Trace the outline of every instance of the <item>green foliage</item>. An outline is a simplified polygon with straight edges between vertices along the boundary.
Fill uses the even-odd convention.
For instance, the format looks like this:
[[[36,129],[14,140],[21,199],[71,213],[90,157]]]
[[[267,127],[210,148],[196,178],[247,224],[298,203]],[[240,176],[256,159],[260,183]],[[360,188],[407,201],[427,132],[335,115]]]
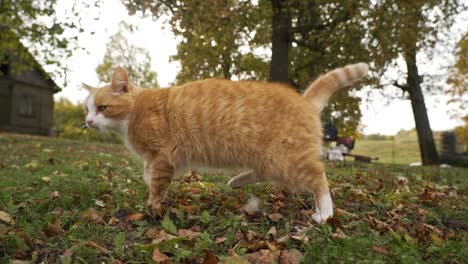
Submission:
[[[74,104],[65,98],[62,98],[54,103],[54,113],[55,125],[58,137],[63,138],[96,141],[121,142],[119,138],[116,134],[102,134],[95,130],[86,129],[84,122],[85,118],[85,112],[83,106]]]
[[[161,223],[162,227],[168,232],[171,234],[176,235],[177,235],[177,228],[174,224],[172,220],[170,219],[169,215],[166,215],[163,219]]]
[[[457,46],[457,60],[449,75],[447,82],[451,87],[447,92],[452,98],[451,102],[455,102],[460,103],[461,111],[465,110],[468,104],[468,100],[465,95],[468,93],[468,33],[466,33],[459,42]]]
[[[151,1],[145,2],[128,0],[124,2],[132,14],[138,10],[149,11],[157,18],[162,14],[170,14],[169,23],[175,35],[182,39],[177,48],[179,53],[172,59],[180,61],[182,67],[177,77],[177,83],[212,77],[219,77],[229,79],[245,79],[266,80],[269,76],[268,71],[271,60],[266,54],[271,49],[272,27],[272,10],[271,1],[264,0],[256,1],[235,1],[231,0],[217,1],[188,0],[182,1]],[[362,40],[365,36],[365,29],[362,25],[368,2],[363,0],[343,1],[328,0],[314,1],[285,1],[291,24],[289,50],[290,81],[297,90],[303,91],[312,80],[329,70],[359,61],[369,61],[369,54]],[[359,105],[360,99],[352,96],[346,91],[337,96],[333,97],[324,115],[327,121],[336,125],[346,134],[354,134],[357,129],[361,116]]]
[[[234,76],[244,79],[261,79],[267,77],[267,61],[264,57],[255,55],[252,51],[256,46],[251,40],[256,34],[255,29],[263,18],[259,16],[260,12],[259,7],[253,5],[247,1],[235,1],[231,0],[221,1],[204,1],[197,0],[193,1],[177,1],[177,10],[172,11],[172,16],[169,22],[175,34],[183,40],[178,44],[178,54],[172,58],[181,62],[182,67],[177,77],[177,83],[183,83],[194,80],[215,77],[230,79]],[[211,14],[206,16],[201,14]]]
[[[465,123],[463,126],[459,126],[455,128],[454,129],[455,135],[456,133],[457,143],[461,146],[462,146],[461,152],[468,152],[468,115],[466,115],[463,119]]]
[[[128,24],[124,22],[121,22],[119,31],[111,37],[107,45],[107,49],[101,64],[97,66],[96,71],[101,82],[106,83],[110,83],[112,80],[113,74],[116,67],[120,66],[124,67],[127,71],[131,82],[146,88],[158,88],[159,86],[157,79],[157,73],[151,70],[151,58],[148,51],[130,44],[124,34],[132,31],[132,27]]]
[[[36,59],[43,65],[53,65],[55,70],[52,74],[53,77],[66,77],[66,68],[63,62],[72,55],[72,52],[77,49],[76,42],[78,32],[82,31],[78,18],[79,14],[74,8],[82,2],[73,2],[72,12],[62,20],[59,21],[55,12],[56,8],[57,0],[40,0],[36,1],[22,0],[18,1],[12,0],[3,0],[0,4],[0,64],[4,63],[8,60],[14,58],[15,63],[10,66],[13,73],[19,73],[37,66]],[[32,56],[28,53],[31,52]]]
[[[451,37],[451,33],[448,28],[453,24],[455,16],[463,9],[463,1],[457,0],[416,0],[412,1],[400,0],[380,0],[371,5],[368,22],[371,41],[369,47],[372,53],[373,60],[375,63],[375,70],[381,73],[380,76],[390,67],[394,67],[395,60],[401,56],[405,58],[410,53],[417,53],[420,51],[425,51],[427,56],[431,57],[434,52],[432,49],[438,43],[442,43]],[[424,81],[428,82],[432,79],[426,75]],[[405,84],[396,86],[405,90]],[[428,85],[428,89],[437,88],[433,85]],[[398,80],[391,80],[392,83]]]

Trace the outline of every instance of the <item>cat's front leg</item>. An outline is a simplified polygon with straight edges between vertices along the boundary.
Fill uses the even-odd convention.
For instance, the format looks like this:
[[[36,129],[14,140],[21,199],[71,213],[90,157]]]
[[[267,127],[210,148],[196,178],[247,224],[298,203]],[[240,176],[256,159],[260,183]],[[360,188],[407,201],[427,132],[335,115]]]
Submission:
[[[144,164],[144,179],[147,184],[149,188],[149,198],[147,204],[150,209],[156,214],[161,207],[161,204],[167,192],[169,186],[174,175],[174,168],[173,164],[166,159],[162,157],[157,157],[150,159],[146,160]]]

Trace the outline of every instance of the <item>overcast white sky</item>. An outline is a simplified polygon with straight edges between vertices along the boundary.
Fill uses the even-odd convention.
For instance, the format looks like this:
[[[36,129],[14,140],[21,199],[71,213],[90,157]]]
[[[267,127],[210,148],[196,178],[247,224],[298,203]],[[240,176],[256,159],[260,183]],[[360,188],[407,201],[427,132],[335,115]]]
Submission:
[[[79,37],[79,44],[85,51],[76,52],[73,57],[66,62],[70,70],[68,77],[68,85],[55,95],[56,99],[65,97],[76,103],[81,103],[88,93],[80,88],[82,81],[91,85],[98,85],[98,80],[95,69],[102,60],[106,49],[106,44],[110,36],[118,31],[118,26],[121,21],[126,21],[138,26],[138,30],[128,38],[130,42],[149,51],[152,61],[152,69],[157,72],[159,84],[164,87],[173,82],[180,67],[179,63],[169,61],[169,57],[176,54],[177,41],[168,27],[165,28],[162,19],[155,22],[150,18],[140,18],[136,16],[129,16],[126,9],[119,0],[107,0],[98,8],[94,7],[81,11],[81,20],[85,30]],[[362,103],[361,108],[363,115],[361,122],[366,134],[377,133],[391,135],[402,129],[408,129],[415,128],[410,101],[406,100],[392,100],[390,104],[385,104],[386,100],[380,92],[371,92],[371,103]],[[461,120],[454,120],[449,118],[448,111],[454,107],[447,104],[448,97],[440,96],[426,96],[426,103],[432,130],[446,130],[462,124]],[[58,0],[57,12],[64,12],[69,9],[72,1],[64,0]],[[468,28],[468,20],[463,20],[459,28]],[[359,95],[367,97],[364,92]],[[94,19],[99,16],[99,20]]]

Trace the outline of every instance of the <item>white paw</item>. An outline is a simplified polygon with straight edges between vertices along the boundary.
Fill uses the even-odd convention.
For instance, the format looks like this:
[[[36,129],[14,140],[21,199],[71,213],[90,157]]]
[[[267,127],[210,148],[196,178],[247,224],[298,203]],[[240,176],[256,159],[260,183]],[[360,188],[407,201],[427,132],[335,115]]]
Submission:
[[[332,214],[328,215],[324,214],[323,215],[319,213],[316,213],[312,215],[313,220],[317,222],[318,223],[325,223],[327,219],[333,216]]]

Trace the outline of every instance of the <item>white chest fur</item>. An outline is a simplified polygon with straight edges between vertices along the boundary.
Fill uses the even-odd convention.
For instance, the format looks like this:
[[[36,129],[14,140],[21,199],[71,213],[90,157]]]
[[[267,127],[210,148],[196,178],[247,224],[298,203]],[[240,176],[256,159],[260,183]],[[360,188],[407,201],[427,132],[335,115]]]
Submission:
[[[142,159],[142,157],[135,149],[129,139],[128,134],[128,121],[125,121],[123,125],[122,123],[121,132],[122,138],[125,145],[130,151],[131,153],[141,159]]]

